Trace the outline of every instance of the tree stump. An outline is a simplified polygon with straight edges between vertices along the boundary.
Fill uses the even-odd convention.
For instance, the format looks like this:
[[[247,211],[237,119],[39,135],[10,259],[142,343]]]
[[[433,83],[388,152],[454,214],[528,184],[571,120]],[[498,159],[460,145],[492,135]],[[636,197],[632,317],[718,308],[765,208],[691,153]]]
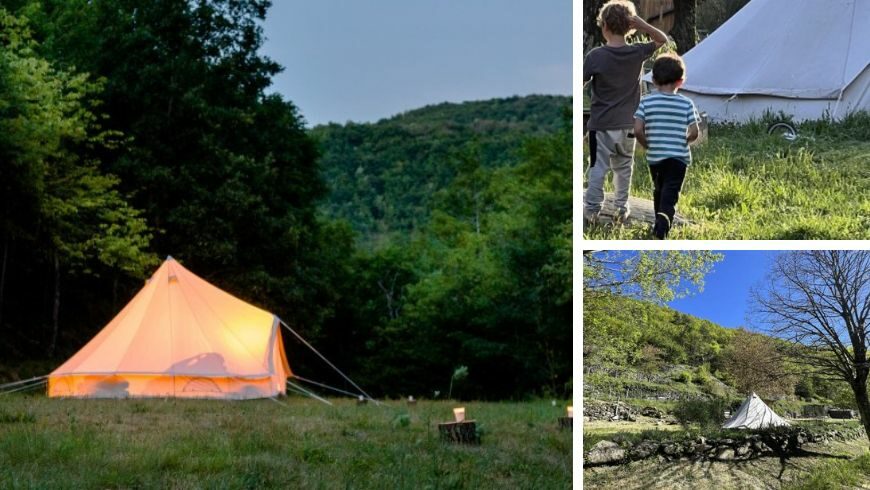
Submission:
[[[463,444],[480,444],[480,439],[476,427],[476,421],[471,421],[440,423],[438,427],[442,440],[449,442]]]
[[[559,417],[558,422],[560,430],[561,429],[573,430],[573,417]]]
[[[368,400],[363,398],[358,398],[357,401],[357,405],[363,405],[367,404]]]
[[[630,209],[630,214],[625,223],[628,225],[639,223],[644,223],[651,226],[655,224],[655,214],[652,201],[634,196],[629,196],[628,202]],[[597,220],[601,224],[611,224],[618,213],[613,201],[614,197],[613,193],[606,192],[603,206]],[[690,223],[685,217],[678,213],[674,217],[673,226],[682,226]],[[585,199],[585,190],[583,198]]]

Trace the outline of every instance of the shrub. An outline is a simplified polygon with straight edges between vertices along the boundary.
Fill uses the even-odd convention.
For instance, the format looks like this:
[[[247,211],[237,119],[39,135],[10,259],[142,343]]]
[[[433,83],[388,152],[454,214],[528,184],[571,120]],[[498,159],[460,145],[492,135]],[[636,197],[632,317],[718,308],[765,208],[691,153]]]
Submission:
[[[675,381],[677,381],[688,384],[691,384],[693,379],[693,375],[690,371],[684,370],[686,371],[682,371],[676,376]]]
[[[695,423],[703,430],[713,430],[718,429],[723,421],[723,412],[730,407],[726,399],[716,398],[711,400],[688,400],[679,402],[674,410],[674,415],[683,427],[687,429]]]
[[[705,386],[709,385],[712,381],[712,379],[707,365],[704,364],[697,367],[696,372],[695,379],[695,383],[700,385]]]

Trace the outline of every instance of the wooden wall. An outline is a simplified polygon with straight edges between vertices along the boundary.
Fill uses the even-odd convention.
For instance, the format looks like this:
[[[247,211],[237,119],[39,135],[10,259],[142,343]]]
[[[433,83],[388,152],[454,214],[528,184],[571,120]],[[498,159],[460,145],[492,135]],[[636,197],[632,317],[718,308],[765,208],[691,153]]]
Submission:
[[[654,26],[668,33],[673,25],[673,0],[633,0],[637,7],[638,15]]]

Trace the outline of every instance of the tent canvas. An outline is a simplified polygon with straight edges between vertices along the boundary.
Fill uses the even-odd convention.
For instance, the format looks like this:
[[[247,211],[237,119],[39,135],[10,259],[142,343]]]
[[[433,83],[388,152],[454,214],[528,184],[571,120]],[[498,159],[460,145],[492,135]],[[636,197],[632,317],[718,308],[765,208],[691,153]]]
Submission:
[[[286,393],[286,379],[292,375],[283,346],[279,321],[275,315],[244,302],[217,288],[194,274],[169,257],[128,304],[85,346],[48,376],[48,396],[53,397],[91,397],[95,398],[162,397],[234,399],[272,397]]]
[[[687,67],[687,79],[680,92],[693,99],[699,111],[706,112],[711,122],[741,122],[762,117],[767,110],[777,115],[781,111],[798,121],[818,119],[828,116],[839,119],[853,112],[870,109],[870,35],[870,0],[751,0],[748,4],[705,39],[683,56]]]
[[[725,421],[721,428],[730,429],[755,429],[780,426],[789,426],[789,423],[778,415],[771,409],[753,392],[741,405],[732,417]]]

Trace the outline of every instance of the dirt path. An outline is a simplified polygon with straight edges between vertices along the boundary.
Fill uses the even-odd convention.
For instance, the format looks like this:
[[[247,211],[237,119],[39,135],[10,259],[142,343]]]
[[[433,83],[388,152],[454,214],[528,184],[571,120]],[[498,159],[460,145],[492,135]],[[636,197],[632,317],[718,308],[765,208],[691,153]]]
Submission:
[[[790,458],[783,466],[778,458],[771,457],[739,462],[693,462],[685,461],[671,462],[649,459],[615,467],[585,468],[583,486],[587,489],[616,489],[620,490],[637,489],[709,490],[738,489],[779,489],[785,484],[798,481],[805,472],[822,463],[837,458],[855,457],[867,450],[867,439],[859,439],[845,443],[808,444],[803,447],[810,455]],[[870,488],[868,481],[863,488]]]

